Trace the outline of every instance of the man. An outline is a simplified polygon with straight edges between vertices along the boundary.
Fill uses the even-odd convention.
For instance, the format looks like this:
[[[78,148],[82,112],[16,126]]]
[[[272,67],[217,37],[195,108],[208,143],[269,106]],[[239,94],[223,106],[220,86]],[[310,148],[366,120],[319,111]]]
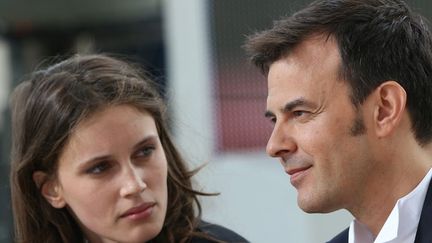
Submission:
[[[329,242],[390,242],[410,243],[432,242],[432,198],[430,145],[432,140],[432,41],[431,34],[420,16],[412,12],[404,2],[397,0],[319,0],[290,17],[276,22],[273,28],[251,36],[246,45],[252,60],[268,77],[268,91],[266,116],[275,124],[267,146],[267,154],[279,158],[292,184],[298,190],[298,206],[307,213],[325,213],[345,208],[355,217],[349,228]]]

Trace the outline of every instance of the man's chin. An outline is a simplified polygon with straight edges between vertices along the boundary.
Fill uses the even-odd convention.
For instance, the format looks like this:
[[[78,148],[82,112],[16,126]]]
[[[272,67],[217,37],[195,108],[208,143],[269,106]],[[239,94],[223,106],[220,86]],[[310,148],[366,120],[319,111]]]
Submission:
[[[307,213],[313,214],[314,213],[328,213],[336,211],[337,209],[328,205],[324,202],[309,200],[301,200],[301,198],[298,198],[298,205],[301,210]]]

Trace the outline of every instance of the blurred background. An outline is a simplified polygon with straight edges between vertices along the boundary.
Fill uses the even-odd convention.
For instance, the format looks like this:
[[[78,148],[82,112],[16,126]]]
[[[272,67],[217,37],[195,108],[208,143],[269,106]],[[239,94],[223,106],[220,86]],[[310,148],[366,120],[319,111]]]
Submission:
[[[9,92],[22,80],[23,76],[44,65],[44,60],[68,56],[75,53],[99,53],[103,52],[124,55],[141,64],[163,85],[166,99],[170,106],[172,131],[178,144],[193,168],[206,162],[207,166],[195,177],[196,187],[208,192],[220,192],[221,196],[201,198],[204,210],[203,217],[209,221],[223,225],[237,231],[252,242],[324,242],[348,226],[352,218],[346,211],[340,211],[325,215],[304,213],[297,207],[295,190],[290,185],[289,178],[275,159],[268,158],[265,154],[265,145],[271,129],[263,114],[265,108],[266,90],[265,77],[249,64],[241,47],[246,35],[272,26],[272,21],[295,11],[310,2],[306,0],[180,0],[76,0],[72,1],[44,0],[0,0],[0,243],[12,242],[12,221],[8,181],[10,140],[10,113],[7,106]],[[407,2],[429,18],[432,13],[431,2],[418,0]]]

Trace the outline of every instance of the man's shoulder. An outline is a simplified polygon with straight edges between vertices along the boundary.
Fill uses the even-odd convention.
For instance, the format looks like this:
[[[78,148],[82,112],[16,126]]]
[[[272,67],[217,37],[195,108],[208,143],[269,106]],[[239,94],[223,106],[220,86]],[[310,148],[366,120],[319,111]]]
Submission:
[[[345,230],[340,233],[332,239],[326,243],[348,243],[348,240],[349,228],[346,228]]]
[[[432,179],[429,183],[429,184],[423,205],[419,222],[416,234],[416,238],[415,243],[431,242],[432,236],[431,226],[432,224]]]

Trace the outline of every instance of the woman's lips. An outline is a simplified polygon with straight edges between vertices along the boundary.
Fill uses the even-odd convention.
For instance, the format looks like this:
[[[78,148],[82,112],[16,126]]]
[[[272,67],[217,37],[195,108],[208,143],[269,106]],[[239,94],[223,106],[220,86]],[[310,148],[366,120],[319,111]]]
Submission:
[[[153,211],[155,204],[156,203],[153,202],[149,203],[144,203],[138,206],[131,208],[121,215],[121,218],[126,218],[134,220],[142,219],[147,218],[153,213]]]

